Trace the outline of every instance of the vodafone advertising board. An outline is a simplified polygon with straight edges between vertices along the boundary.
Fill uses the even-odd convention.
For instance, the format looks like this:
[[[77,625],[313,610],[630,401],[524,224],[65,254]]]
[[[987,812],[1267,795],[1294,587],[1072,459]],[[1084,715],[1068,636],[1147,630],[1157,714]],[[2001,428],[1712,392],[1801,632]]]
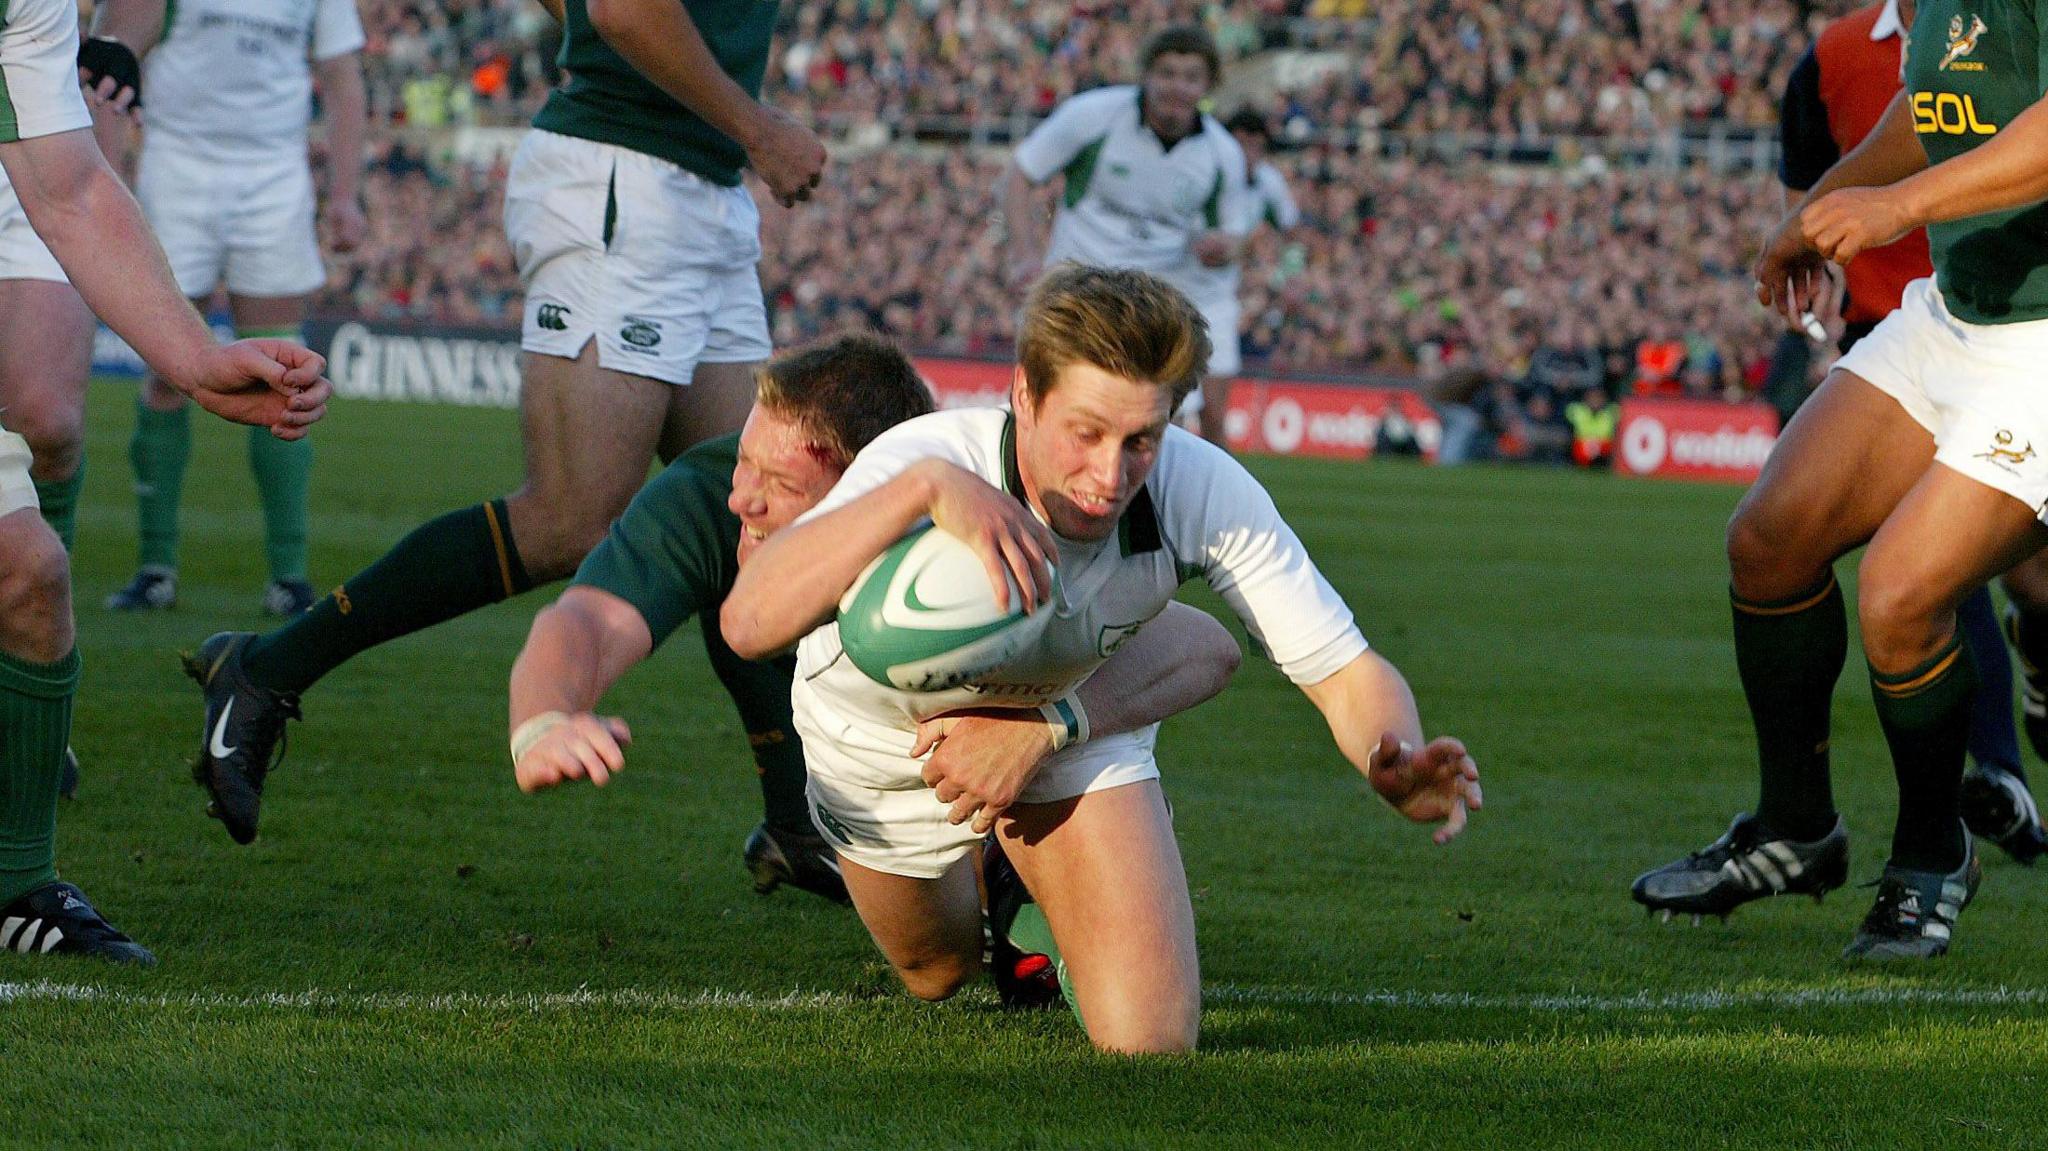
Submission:
[[[1243,453],[1359,459],[1371,456],[1385,431],[1391,440],[1415,443],[1425,457],[1433,457],[1441,437],[1441,426],[1433,410],[1417,395],[1406,390],[1240,378],[1232,388],[1227,426],[1231,449]],[[917,361],[918,369],[933,389],[940,409],[998,406],[1007,403],[1012,367],[992,362],[924,358]]]
[[[1719,402],[1645,398],[1623,400],[1615,456],[1619,469],[1630,474],[1744,482],[1756,479],[1775,442],[1780,423],[1776,411],[1763,403],[1728,404]]]

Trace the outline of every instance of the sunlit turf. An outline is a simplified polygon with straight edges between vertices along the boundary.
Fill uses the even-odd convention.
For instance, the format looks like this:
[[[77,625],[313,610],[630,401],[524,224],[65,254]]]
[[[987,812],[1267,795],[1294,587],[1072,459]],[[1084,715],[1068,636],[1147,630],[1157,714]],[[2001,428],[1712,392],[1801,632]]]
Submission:
[[[933,1008],[899,994],[853,914],[798,894],[753,895],[737,860],[760,806],[742,735],[691,634],[678,636],[609,701],[635,725],[631,767],[611,788],[520,796],[505,761],[504,679],[542,592],[367,654],[310,692],[254,846],[239,849],[208,819],[184,766],[199,740],[199,707],[175,655],[218,628],[260,626],[261,533],[240,430],[196,420],[177,611],[131,618],[98,607],[134,567],[126,388],[102,383],[92,391],[91,464],[75,581],[86,669],[74,740],[86,764],[84,795],[61,811],[62,869],[164,962],[149,974],[0,956],[0,1146],[1094,1146],[2037,1147],[2048,1106],[2048,878],[1996,858],[1946,960],[1871,972],[1837,960],[1870,893],[1767,904],[1700,927],[1647,921],[1625,895],[1634,873],[1705,843],[1754,798],[1753,750],[1729,650],[1720,529],[1737,491],[1550,471],[1254,461],[1377,647],[1407,670],[1431,729],[1467,738],[1485,770],[1488,805],[1464,838],[1442,849],[1372,799],[1298,691],[1254,658],[1220,700],[1166,727],[1161,756],[1195,896],[1209,1002],[1202,1054],[1135,1061],[1094,1055],[1068,1016],[1004,1014],[982,990]],[[321,427],[314,524],[315,583],[338,582],[430,515],[508,490],[519,476],[516,424],[510,413],[356,403]],[[1859,663],[1837,690],[1837,791],[1853,830],[1856,878],[1875,875],[1889,829],[1892,788]]]

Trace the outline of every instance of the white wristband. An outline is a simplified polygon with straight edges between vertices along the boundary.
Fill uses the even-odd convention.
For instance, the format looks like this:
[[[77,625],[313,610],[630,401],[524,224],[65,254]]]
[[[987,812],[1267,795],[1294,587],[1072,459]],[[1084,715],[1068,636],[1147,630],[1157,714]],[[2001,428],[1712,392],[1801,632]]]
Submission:
[[[548,731],[570,719],[566,713],[559,711],[546,711],[530,718],[522,723],[513,731],[510,741],[510,752],[515,768],[523,757]]]
[[[1056,752],[1072,744],[1087,741],[1089,737],[1089,720],[1076,692],[1070,692],[1063,697],[1040,705],[1039,709],[1052,733],[1052,750]]]

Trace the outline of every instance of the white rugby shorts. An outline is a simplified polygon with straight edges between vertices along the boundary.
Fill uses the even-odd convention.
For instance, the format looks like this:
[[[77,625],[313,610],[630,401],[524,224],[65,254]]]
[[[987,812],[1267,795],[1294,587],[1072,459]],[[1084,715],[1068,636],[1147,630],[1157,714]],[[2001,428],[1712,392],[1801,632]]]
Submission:
[[[68,277],[31,225],[11,184],[0,173],[0,280],[21,279],[68,283]]]
[[[1935,436],[1936,461],[1980,483],[2018,499],[2048,523],[2048,397],[2040,382],[2043,366],[2048,364],[2048,320],[1977,326],[1950,315],[1933,278],[1921,278],[1906,286],[1901,305],[1839,359],[1834,367],[1860,377],[1898,401],[1908,414]]]
[[[937,878],[981,845],[985,836],[972,830],[971,820],[957,825],[947,821],[950,810],[922,780],[922,761],[854,741],[835,741],[808,723],[800,707],[796,718],[807,761],[807,791],[813,822],[839,854],[875,871],[921,879]],[[1019,799],[1020,803],[1045,803],[1159,778],[1155,752],[1157,724],[1139,730],[1072,745],[1049,757]]]
[[[324,285],[325,274],[315,226],[316,200],[311,172],[303,155],[264,165],[230,163],[180,147],[174,137],[145,140],[138,165],[136,191],[149,223],[161,243],[181,292],[189,298],[207,298],[223,281],[231,294],[260,298],[282,298],[308,295]]]
[[[1211,352],[1206,369],[1209,379],[1230,379],[1240,375],[1242,367],[1239,331],[1240,305],[1234,297],[1227,300],[1203,301],[1197,299],[1198,307],[1207,323]],[[1199,389],[1194,395],[1200,397]],[[1199,406],[1191,410],[1200,411]]]
[[[39,501],[29,472],[32,456],[27,442],[19,435],[0,427],[0,517],[22,510],[39,509]]]
[[[521,344],[525,351],[573,360],[595,338],[601,367],[680,385],[689,383],[697,363],[751,363],[767,359],[772,352],[757,267],[761,253],[758,211],[746,188],[714,184],[672,163],[627,148],[540,130],[529,130],[510,167],[504,212],[505,226],[526,295]]]

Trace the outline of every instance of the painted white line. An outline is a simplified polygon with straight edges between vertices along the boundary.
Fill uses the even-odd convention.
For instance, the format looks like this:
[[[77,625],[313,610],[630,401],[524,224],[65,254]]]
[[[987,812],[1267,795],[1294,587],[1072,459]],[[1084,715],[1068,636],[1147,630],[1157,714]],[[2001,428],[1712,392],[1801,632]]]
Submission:
[[[640,989],[580,989],[550,993],[508,994],[322,991],[316,990],[245,993],[170,992],[153,994],[41,980],[28,982],[0,982],[0,1004],[70,1001],[167,1008],[337,1010],[443,1013],[486,1012],[550,1013],[596,1007],[675,1012],[728,1009],[763,1011],[827,1011],[895,1002],[898,995],[796,991],[768,994],[712,989],[686,993]],[[1217,983],[1204,989],[1207,1004],[1321,1008],[1358,1008],[1611,1014],[1624,1015],[1752,1009],[1925,1006],[1946,1007],[2020,1007],[2048,1005],[2048,989],[1995,987],[1902,987],[1824,988],[1741,991],[1643,992],[1628,994],[1487,994],[1390,990],[1351,992]],[[993,994],[984,987],[962,994],[968,1001],[993,1002]]]

